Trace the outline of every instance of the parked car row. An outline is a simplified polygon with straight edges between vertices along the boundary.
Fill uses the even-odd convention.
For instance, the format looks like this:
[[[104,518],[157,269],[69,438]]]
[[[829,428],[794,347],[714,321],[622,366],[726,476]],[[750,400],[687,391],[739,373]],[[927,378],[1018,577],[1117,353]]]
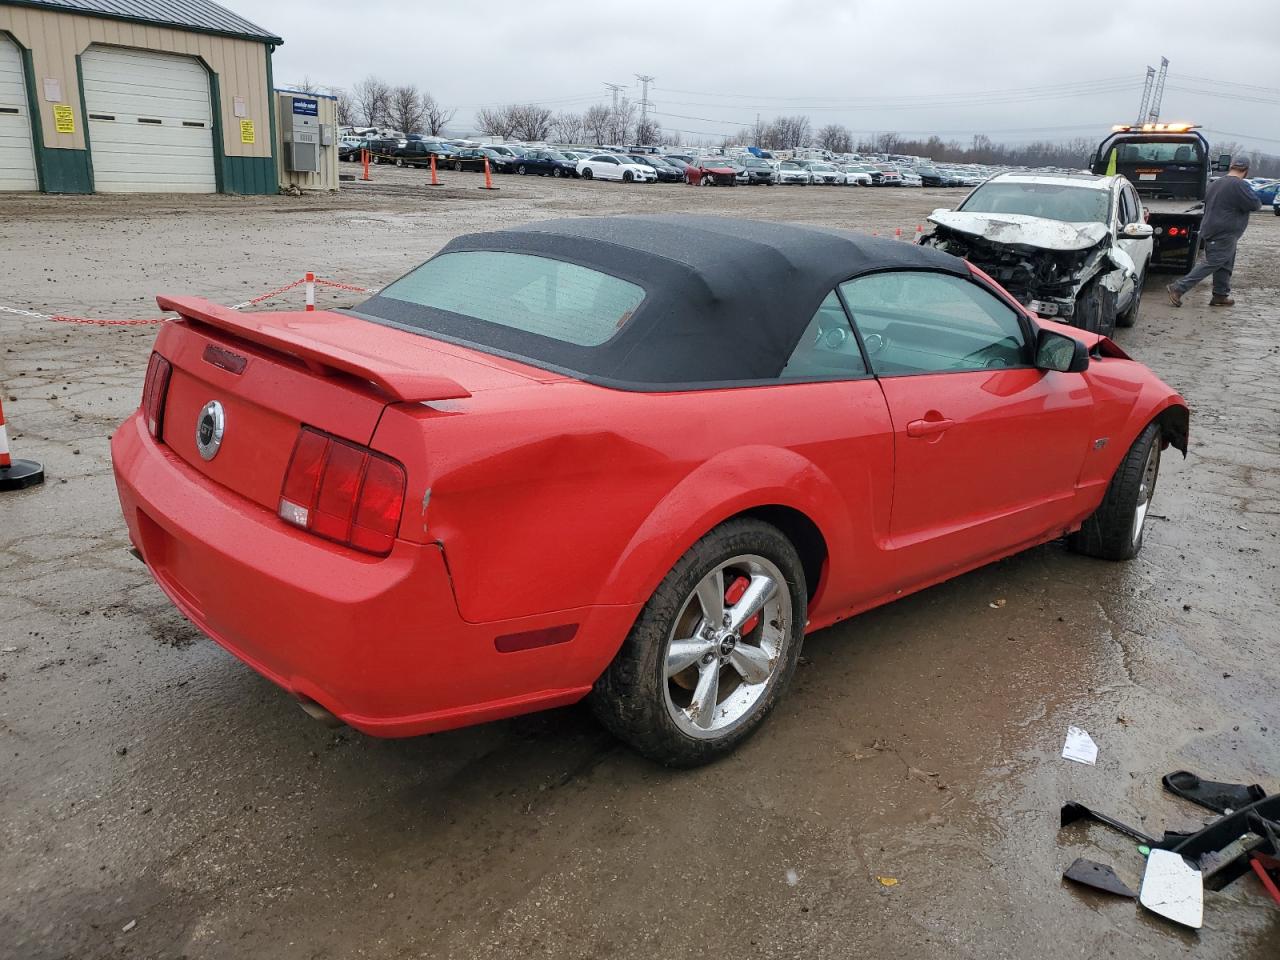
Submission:
[[[339,146],[339,159],[358,162],[366,149],[373,163],[427,168],[434,157],[438,169],[482,171],[487,163],[492,173],[612,180],[645,183],[668,182],[707,186],[761,185],[892,186],[921,187],[975,187],[996,171],[947,169],[927,162],[904,163],[901,158],[877,161],[826,154],[777,159],[762,150],[735,155],[684,152],[658,153],[652,148],[591,147],[508,144],[483,144],[413,135],[403,137],[345,138]]]

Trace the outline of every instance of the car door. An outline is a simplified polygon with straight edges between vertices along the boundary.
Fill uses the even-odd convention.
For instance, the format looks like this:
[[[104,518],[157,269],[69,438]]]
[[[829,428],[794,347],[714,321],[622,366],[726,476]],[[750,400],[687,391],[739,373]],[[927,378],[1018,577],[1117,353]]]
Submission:
[[[885,271],[848,281],[839,288],[882,389],[893,421],[895,464],[889,543],[901,583],[942,576],[1060,532],[1075,514],[1075,488],[1091,439],[1091,393],[1082,375],[1045,371],[1033,367],[1032,322],[1008,301],[974,279],[937,271]]]
[[[1131,259],[1139,277],[1144,274],[1154,246],[1152,237],[1131,238],[1122,233],[1127,224],[1144,222],[1143,208],[1135,189],[1127,182],[1120,186],[1117,204],[1117,244]],[[1134,284],[1131,282],[1126,285],[1125,294],[1118,298],[1122,304],[1127,303],[1133,292]]]
[[[593,175],[606,179],[616,180],[621,179],[621,168],[618,160],[614,157],[601,155],[594,158],[592,162]]]

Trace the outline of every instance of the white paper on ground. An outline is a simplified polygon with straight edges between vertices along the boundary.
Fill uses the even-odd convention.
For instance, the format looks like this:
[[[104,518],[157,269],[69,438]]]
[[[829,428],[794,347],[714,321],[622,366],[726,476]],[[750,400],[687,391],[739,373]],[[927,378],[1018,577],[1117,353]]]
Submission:
[[[1196,929],[1202,927],[1203,901],[1202,873],[1188,864],[1181,855],[1169,850],[1152,849],[1149,854],[1140,892],[1140,902],[1146,909],[1180,924]]]
[[[1092,765],[1096,763],[1098,748],[1087,732],[1081,728],[1069,726],[1062,754],[1062,758],[1085,764]]]

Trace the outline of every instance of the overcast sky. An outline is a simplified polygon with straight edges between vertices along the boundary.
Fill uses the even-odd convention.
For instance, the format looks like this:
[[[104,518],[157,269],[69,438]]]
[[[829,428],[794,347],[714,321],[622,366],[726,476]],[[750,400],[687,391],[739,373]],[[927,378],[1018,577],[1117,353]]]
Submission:
[[[1137,112],[1146,66],[1167,55],[1171,62],[1161,117],[1199,122],[1219,139],[1235,139],[1270,153],[1280,153],[1280,76],[1275,67],[1276,29],[1263,18],[1200,0],[1165,0],[1161,3],[1059,4],[1013,0],[958,2],[927,0],[718,0],[700,5],[687,0],[540,2],[497,0],[413,3],[397,0],[223,0],[230,8],[285,38],[275,57],[275,83],[283,87],[306,76],[321,84],[346,87],[372,72],[393,84],[414,83],[459,112],[452,128],[467,129],[476,107],[527,100],[575,113],[608,97],[604,82],[624,83],[633,101],[640,97],[636,73],[655,76],[649,95],[663,128],[715,139],[778,113],[805,113],[816,127],[838,121],[860,134],[887,130],[965,140],[979,131],[1006,142],[1102,135],[1113,122],[1131,121]]]

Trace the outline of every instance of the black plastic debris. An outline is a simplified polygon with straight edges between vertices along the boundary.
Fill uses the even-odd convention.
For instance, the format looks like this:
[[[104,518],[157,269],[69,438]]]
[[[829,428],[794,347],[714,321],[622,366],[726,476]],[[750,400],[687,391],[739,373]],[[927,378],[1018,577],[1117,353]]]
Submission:
[[[1191,802],[1221,814],[1227,814],[1252,804],[1267,797],[1265,791],[1259,784],[1245,785],[1204,780],[1195,774],[1188,771],[1180,770],[1166,775],[1161,779],[1165,790]]]
[[[1133,899],[1138,895],[1122,881],[1118,877],[1111,866],[1084,858],[1077,858],[1063,874],[1065,879],[1108,893]]]

